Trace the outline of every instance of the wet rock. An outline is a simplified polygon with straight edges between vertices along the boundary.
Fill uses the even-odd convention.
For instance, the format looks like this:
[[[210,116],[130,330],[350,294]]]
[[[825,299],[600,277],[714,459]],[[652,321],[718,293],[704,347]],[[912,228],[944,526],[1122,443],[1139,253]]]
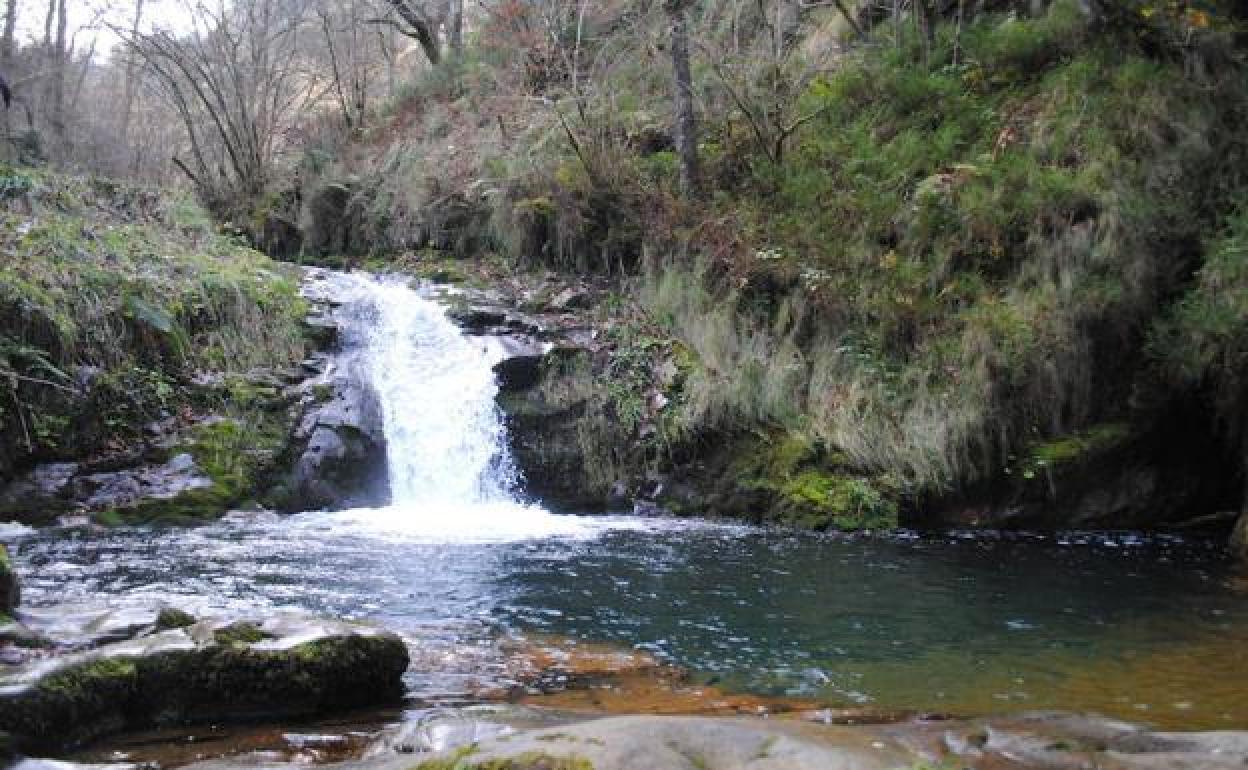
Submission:
[[[913,765],[914,757],[895,746],[848,728],[815,726],[802,723],[724,718],[633,716],[600,719],[582,723],[522,732],[478,741],[469,754],[460,753],[460,766],[466,769],[492,767],[621,770],[640,768],[721,770],[756,767],[789,770],[890,770]],[[452,750],[415,764],[415,768],[433,768],[457,754]]]
[[[401,678],[409,660],[405,644],[396,636],[370,627],[284,614],[251,621],[204,620],[184,628],[146,632],[132,639],[19,666],[0,666],[0,731],[8,731],[23,751],[60,750],[115,731],[165,724],[300,717],[397,700],[402,694]]]
[[[491,328],[503,325],[507,317],[506,312],[500,309],[485,307],[466,306],[447,310],[447,316],[462,329],[469,334],[482,334],[488,332]]]
[[[1155,732],[1141,726],[1096,716],[1053,712],[1039,712],[1016,715],[944,722],[909,721],[878,728],[880,735],[901,745],[931,763],[990,768],[1004,767],[1045,768],[1051,770],[1084,770],[1095,767],[1104,770],[1227,770],[1244,767],[1248,760],[1248,733],[1236,731],[1175,733]]]
[[[0,616],[11,614],[20,602],[20,590],[18,578],[10,560],[6,547],[0,543]]]
[[[268,255],[277,259],[287,259],[298,255],[301,249],[303,241],[303,236],[297,224],[286,217],[270,211],[264,218],[256,236],[258,249]]]
[[[331,381],[312,385],[300,424],[293,437],[291,470],[273,503],[282,510],[295,511],[377,505],[388,502],[384,425],[379,401],[375,392],[363,382],[346,374],[331,374]]]
[[[77,463],[45,463],[37,466],[24,476],[12,482],[0,490],[0,513],[32,521],[47,521],[70,507],[73,491],[71,482],[80,469]]]
[[[198,466],[189,453],[179,453],[161,465],[153,465],[107,473],[90,474],[75,478],[76,496],[90,510],[112,510],[136,507],[147,501],[168,501],[190,491],[213,487],[213,481]]]
[[[304,333],[318,350],[333,350],[340,344],[340,329],[336,322],[322,316],[310,316],[304,320],[303,327]]]
[[[26,608],[20,612],[19,619],[33,633],[59,647],[70,649],[86,649],[109,643],[132,639],[154,629],[166,607],[160,602],[127,603],[82,602],[48,607]]]
[[[142,766],[131,763],[81,763],[41,758],[22,758],[7,769],[10,770],[142,770]]]
[[[346,183],[328,183],[313,191],[307,200],[303,231],[303,247],[306,252],[315,255],[334,255],[346,253],[350,242],[351,223],[348,214],[348,207],[353,191]]]
[[[504,356],[493,368],[501,391],[520,391],[535,386],[540,379],[547,346],[530,337],[518,335],[497,337],[497,342]]]

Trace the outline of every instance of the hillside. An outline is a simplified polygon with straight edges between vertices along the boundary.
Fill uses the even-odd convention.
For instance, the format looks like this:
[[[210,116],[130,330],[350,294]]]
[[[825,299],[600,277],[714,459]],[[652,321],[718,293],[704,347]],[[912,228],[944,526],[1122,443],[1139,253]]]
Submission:
[[[769,53],[766,16],[729,25],[711,9],[694,9],[694,24],[706,35],[692,59],[702,127],[703,194],[689,200],[678,193],[663,9],[606,4],[582,18],[578,54],[591,70],[584,81],[530,50],[492,47],[509,32],[493,19],[460,59],[433,70],[362,140],[320,150],[301,187],[304,255],[395,255],[451,278],[480,263],[497,272],[608,276],[615,289],[596,311],[610,332],[610,354],[561,363],[588,406],[566,437],[583,445],[585,482],[603,498],[621,482],[638,494],[655,473],[670,481],[657,502],[676,510],[727,512],[816,527],[911,523],[1152,526],[1213,518],[1223,528],[1244,501],[1243,368],[1246,115],[1242,22],[1227,8],[1196,16],[1134,8],[1101,17],[1061,0],[1033,19],[1008,8],[938,18],[930,43],[910,24],[878,23],[861,45],[838,13],[806,15],[791,45]],[[733,33],[739,57],[723,51]]]
[[[99,179],[0,167],[0,247],[7,256],[0,268],[0,475],[7,482],[38,466],[33,488],[7,484],[0,503],[3,513],[45,521],[63,511],[39,495],[67,482],[69,473],[103,474],[131,467],[156,467],[185,451],[211,480],[209,485],[175,472],[147,472],[155,487],[167,486],[170,499],[134,514],[145,518],[217,515],[253,492],[256,476],[283,444],[286,417],[272,406],[283,376],[302,361],[306,345],[302,323],[307,307],[298,294],[298,271],[247,248],[238,236],[222,235],[194,201],[152,189]],[[110,477],[102,475],[81,496],[106,498]],[[101,503],[100,520],[116,522],[115,506]]]

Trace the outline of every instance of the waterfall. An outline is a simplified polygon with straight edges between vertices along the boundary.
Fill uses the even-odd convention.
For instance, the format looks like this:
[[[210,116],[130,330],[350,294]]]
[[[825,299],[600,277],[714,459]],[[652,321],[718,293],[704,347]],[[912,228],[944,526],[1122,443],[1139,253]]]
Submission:
[[[375,328],[368,330],[363,363],[382,404],[392,499],[396,505],[420,505],[434,503],[494,503],[513,500],[516,478],[506,442],[505,428],[494,400],[497,392],[493,367],[499,359],[497,347],[480,338],[468,338],[446,317],[443,308],[404,285],[361,278],[378,310]]]
[[[451,541],[475,541],[586,533],[591,525],[575,517],[555,515],[519,500],[518,476],[509,451],[503,419],[495,401],[498,390],[493,369],[502,352],[492,339],[467,336],[446,317],[444,308],[410,287],[406,281],[355,273],[333,275],[332,294],[343,306],[338,314],[349,355],[343,358],[352,375],[367,378],[379,397],[384,423],[392,504],[380,509],[359,509],[331,514],[335,521],[393,533]]]

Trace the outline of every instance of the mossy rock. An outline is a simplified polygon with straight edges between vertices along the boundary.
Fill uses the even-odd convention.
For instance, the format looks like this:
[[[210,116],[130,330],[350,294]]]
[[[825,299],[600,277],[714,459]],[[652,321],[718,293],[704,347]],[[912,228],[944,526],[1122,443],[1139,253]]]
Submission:
[[[694,498],[700,493],[709,503],[709,508],[700,512],[748,518],[759,522],[819,531],[891,530],[898,526],[900,493],[886,476],[860,473],[850,466],[846,457],[799,432],[776,430],[769,434],[736,436],[719,442],[719,450],[708,464],[712,468],[707,475],[694,481]]]
[[[19,748],[27,750],[56,747],[66,742],[84,742],[121,729],[128,723],[124,707],[134,700],[137,689],[137,661],[124,658],[98,658],[64,667],[38,680],[33,686],[16,696],[0,697],[0,730],[11,733]]]
[[[403,695],[402,676],[408,665],[407,646],[395,635],[342,623],[279,616],[259,622],[222,625],[212,620],[104,646],[92,651],[13,668],[0,676],[0,733],[9,732],[23,751],[59,751],[116,731],[166,724],[300,717],[396,701]],[[161,615],[166,625],[185,622],[187,615],[167,611]]]
[[[780,486],[779,497],[774,508],[774,518],[779,523],[817,530],[835,529],[844,531],[896,529],[898,522],[898,507],[896,501],[869,478],[811,469],[804,471]]]
[[[156,630],[160,631],[177,629],[192,626],[197,622],[195,617],[189,613],[175,608],[166,607],[160,610],[158,614],[155,626]]]
[[[539,751],[525,752],[514,757],[497,758],[474,761],[470,758],[473,751],[471,747],[465,747],[444,758],[427,760],[416,766],[415,770],[594,770],[593,764],[588,760],[578,757],[555,756]]]

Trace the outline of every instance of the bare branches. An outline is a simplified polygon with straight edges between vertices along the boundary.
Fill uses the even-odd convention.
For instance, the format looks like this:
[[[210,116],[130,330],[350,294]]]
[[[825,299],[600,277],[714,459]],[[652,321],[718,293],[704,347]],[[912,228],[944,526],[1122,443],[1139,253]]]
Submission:
[[[266,190],[280,136],[307,104],[316,81],[301,68],[299,32],[305,18],[277,0],[258,0],[232,8],[194,6],[195,24],[191,33],[178,37],[166,31],[125,34],[128,44],[161,85],[168,102],[180,119],[189,144],[190,159],[175,159],[174,164],[192,180],[204,201],[221,212]]]
[[[421,47],[430,63],[436,66],[441,62],[441,51],[436,22],[425,14],[424,10],[412,0],[385,0],[389,5],[399,16],[407,26],[399,28],[404,34],[415,39]]]

